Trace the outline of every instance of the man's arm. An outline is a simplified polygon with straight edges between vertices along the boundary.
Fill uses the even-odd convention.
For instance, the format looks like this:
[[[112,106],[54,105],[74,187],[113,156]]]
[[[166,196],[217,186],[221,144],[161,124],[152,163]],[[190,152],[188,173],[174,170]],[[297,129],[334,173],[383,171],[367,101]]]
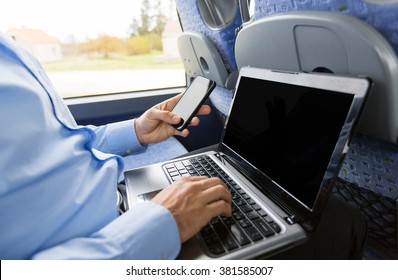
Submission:
[[[141,145],[138,140],[134,127],[135,123],[135,118],[130,120],[123,121],[100,126],[96,126],[88,125],[87,127],[93,130],[96,134],[96,138],[93,144],[93,148],[101,151],[107,153],[122,155],[126,155],[131,154],[137,152],[142,152],[146,150],[147,145]]]
[[[125,213],[98,231],[93,233],[91,236],[71,239],[58,245],[39,252],[32,256],[33,259],[173,259],[177,256],[181,245],[177,225],[171,213],[164,207],[152,202],[147,202],[138,205]]]

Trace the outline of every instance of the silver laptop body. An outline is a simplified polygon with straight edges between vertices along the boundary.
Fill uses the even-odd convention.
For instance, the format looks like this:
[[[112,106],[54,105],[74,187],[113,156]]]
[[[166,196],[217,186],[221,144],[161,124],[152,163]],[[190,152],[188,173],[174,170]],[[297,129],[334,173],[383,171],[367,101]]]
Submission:
[[[166,187],[180,176],[200,175],[214,164],[222,175],[216,174],[227,182],[233,196],[233,207],[235,211],[232,218],[216,217],[198,234],[182,245],[179,259],[242,259],[265,258],[298,245],[306,241],[308,231],[315,230],[334,181],[348,148],[351,137],[355,130],[366,97],[372,85],[370,79],[359,77],[347,77],[325,74],[286,72],[248,67],[243,67],[240,72],[231,107],[221,140],[216,150],[126,171],[125,176],[128,209],[143,201],[149,200],[160,190]]]

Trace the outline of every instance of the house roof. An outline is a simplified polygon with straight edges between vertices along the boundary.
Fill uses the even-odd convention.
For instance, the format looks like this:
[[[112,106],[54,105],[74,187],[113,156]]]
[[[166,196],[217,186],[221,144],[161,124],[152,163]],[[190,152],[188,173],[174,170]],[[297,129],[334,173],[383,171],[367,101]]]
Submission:
[[[22,27],[24,28],[10,28],[7,33],[12,36],[18,38],[18,37],[31,43],[60,43],[60,42],[57,38],[50,35],[41,30],[37,29],[33,29]]]

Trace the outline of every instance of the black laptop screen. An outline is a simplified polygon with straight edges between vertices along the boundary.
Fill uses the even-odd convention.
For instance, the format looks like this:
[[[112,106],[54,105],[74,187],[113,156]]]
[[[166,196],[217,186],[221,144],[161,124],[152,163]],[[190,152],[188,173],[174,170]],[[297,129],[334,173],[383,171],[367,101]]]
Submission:
[[[240,78],[238,93],[235,98],[233,108],[230,113],[223,141],[226,146],[277,184],[283,191],[287,192],[309,208],[312,208],[318,192],[331,156],[353,100],[353,95],[330,91],[245,77]]]

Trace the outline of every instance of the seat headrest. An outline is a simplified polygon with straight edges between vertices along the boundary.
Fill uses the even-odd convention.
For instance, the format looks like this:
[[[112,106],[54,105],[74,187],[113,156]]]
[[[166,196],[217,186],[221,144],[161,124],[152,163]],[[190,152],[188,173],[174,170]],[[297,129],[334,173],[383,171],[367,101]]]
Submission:
[[[224,86],[228,76],[228,73],[218,51],[212,42],[207,37],[200,33],[196,32],[185,32],[181,35],[180,35],[177,41],[179,52],[187,75],[192,78],[201,75],[215,81],[219,85]]]

